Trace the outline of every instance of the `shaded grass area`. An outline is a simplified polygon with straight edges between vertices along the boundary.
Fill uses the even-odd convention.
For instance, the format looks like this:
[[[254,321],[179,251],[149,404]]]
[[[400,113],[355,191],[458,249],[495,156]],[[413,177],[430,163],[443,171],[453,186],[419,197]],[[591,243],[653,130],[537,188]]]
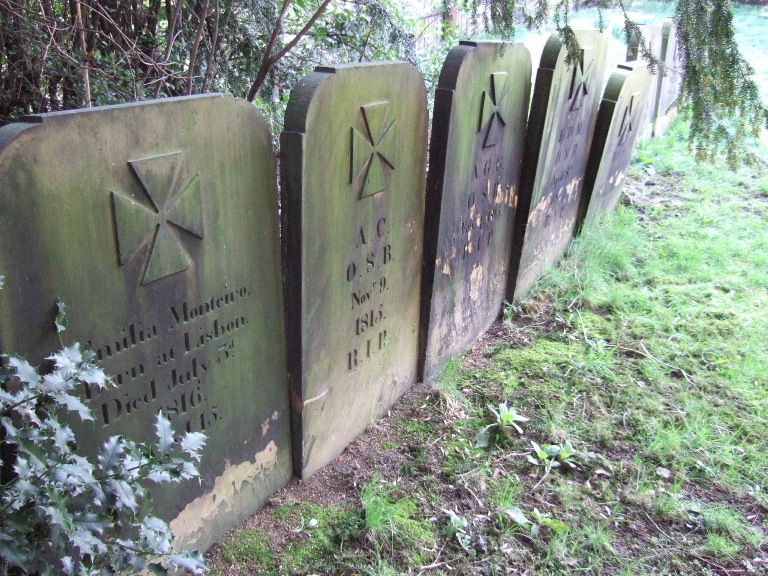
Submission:
[[[211,552],[212,573],[225,574],[702,574],[768,574],[768,177],[745,169],[735,173],[720,165],[696,165],[686,153],[687,127],[679,123],[666,138],[640,145],[627,189],[629,202],[575,242],[567,258],[542,279],[528,299],[506,309],[504,321],[469,353],[451,364],[439,380],[410,392],[384,427],[376,427],[355,456],[357,468],[343,473],[350,498],[341,502],[324,501],[324,493],[264,509],[256,525],[271,529],[235,531]],[[389,465],[376,467],[364,458],[370,452],[390,454]]]

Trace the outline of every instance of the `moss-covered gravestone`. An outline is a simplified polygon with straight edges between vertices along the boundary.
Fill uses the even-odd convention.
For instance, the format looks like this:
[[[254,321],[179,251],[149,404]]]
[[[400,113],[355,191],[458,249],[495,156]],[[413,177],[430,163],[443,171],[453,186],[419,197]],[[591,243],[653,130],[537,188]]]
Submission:
[[[292,91],[281,139],[281,163],[285,285],[295,473],[305,478],[334,458],[375,419],[384,413],[416,380],[427,129],[427,108],[424,84],[418,72],[406,63],[378,63],[321,68],[302,79]]]
[[[654,74],[648,76],[650,85],[648,103],[645,107],[642,116],[638,118],[636,129],[639,138],[646,139],[653,136],[656,111],[656,98],[658,90],[658,85],[662,77],[661,70],[657,69]],[[662,61],[662,46],[663,42],[662,27],[658,25],[640,25],[640,30],[647,48],[657,60]],[[648,64],[641,50],[639,38],[634,34],[627,46],[627,61],[635,61]]]
[[[432,378],[451,357],[466,350],[497,317],[505,295],[507,272],[530,92],[531,60],[529,51],[520,44],[463,42],[450,51],[443,66],[436,92],[430,148],[430,169],[427,182],[420,346],[423,378]]]
[[[569,66],[566,62],[566,49],[558,35],[553,34],[546,43],[537,72],[527,130],[522,172],[523,176],[515,221],[507,294],[509,301],[521,298],[544,271],[557,262],[567,249],[574,233],[591,138],[602,88],[606,54],[606,36],[596,31],[575,31],[580,47],[579,59]]]
[[[673,20],[666,20],[662,28],[662,61],[664,65],[664,75],[659,80],[655,102],[655,123],[654,134],[659,137],[665,134],[676,114],[674,104],[680,93],[682,77],[682,68],[681,53],[678,46],[676,31]]]
[[[114,376],[115,388],[81,390],[96,420],[74,426],[80,449],[93,456],[109,436],[120,435],[136,441],[155,442],[154,421],[159,410],[167,414],[177,432],[204,431],[208,438],[201,462],[202,480],[151,487],[156,512],[171,522],[179,546],[205,549],[228,529],[245,519],[291,477],[289,416],[280,273],[276,178],[270,135],[263,119],[250,104],[227,96],[211,95],[32,116],[0,130],[0,269],[7,279],[0,295],[0,345],[3,353],[24,355],[35,364],[60,347],[54,326],[57,297],[68,304],[69,327],[62,335],[65,343],[78,342],[94,350],[104,371]]]
[[[592,226],[605,214],[615,209],[620,197],[635,142],[639,135],[646,110],[649,106],[648,98],[651,86],[651,76],[643,60],[620,64],[610,77],[606,86],[596,122],[581,200],[579,220],[583,227]]]

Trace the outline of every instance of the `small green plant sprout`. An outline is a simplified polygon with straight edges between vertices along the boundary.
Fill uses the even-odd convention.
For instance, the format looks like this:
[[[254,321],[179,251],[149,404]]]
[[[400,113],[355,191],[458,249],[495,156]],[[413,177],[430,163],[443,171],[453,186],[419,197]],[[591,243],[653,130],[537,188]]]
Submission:
[[[491,445],[493,436],[498,439],[499,435],[506,440],[512,438],[512,429],[516,430],[519,434],[523,433],[522,428],[516,423],[529,421],[530,419],[520,414],[513,408],[508,407],[506,403],[500,403],[497,409],[489,404],[488,408],[495,418],[495,422],[488,425],[481,429],[476,438],[475,446],[479,448],[486,448]]]
[[[469,522],[464,516],[460,516],[452,510],[448,509],[441,510],[447,515],[449,519],[444,530],[444,534],[448,539],[456,537],[456,539],[463,549],[468,550],[471,539],[468,530]]]
[[[568,530],[568,526],[564,523],[551,517],[545,513],[540,512],[536,507],[532,513],[533,521],[527,518],[520,508],[515,507],[504,511],[504,515],[520,526],[534,536],[538,536],[542,526],[546,527],[556,534],[562,534]]]
[[[544,481],[549,475],[553,468],[560,468],[568,470],[576,469],[576,465],[571,459],[575,452],[569,439],[563,446],[551,444],[541,447],[535,441],[531,441],[533,452],[527,455],[528,462],[536,466],[542,465],[545,466],[545,473],[532,490],[536,490]]]

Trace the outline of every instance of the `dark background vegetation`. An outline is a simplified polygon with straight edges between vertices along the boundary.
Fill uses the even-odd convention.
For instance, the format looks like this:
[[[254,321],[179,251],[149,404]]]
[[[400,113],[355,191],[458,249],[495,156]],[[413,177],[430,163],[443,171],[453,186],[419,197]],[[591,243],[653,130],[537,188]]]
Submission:
[[[388,0],[0,0],[0,126],[28,114],[209,92],[228,92],[255,102],[271,121],[273,131],[279,131],[284,104],[296,79],[319,64],[390,59],[405,59],[420,68],[430,86],[439,71],[439,63],[414,51],[417,27]],[[754,70],[743,58],[735,41],[730,0],[675,0],[675,19],[683,55],[681,107],[689,104],[692,116],[691,143],[701,159],[722,152],[735,163],[745,135],[758,134],[768,118],[752,76]],[[445,0],[443,14],[448,15],[455,4],[473,17],[473,34],[512,39],[516,28],[556,30],[576,50],[569,20],[574,6],[571,0]],[[601,0],[589,3],[600,10],[624,13],[626,35],[638,32],[627,12],[631,5],[622,0]],[[650,66],[658,73],[664,73],[646,51]],[[454,40],[446,25],[444,35],[446,44]],[[758,5],[766,0],[745,0]]]

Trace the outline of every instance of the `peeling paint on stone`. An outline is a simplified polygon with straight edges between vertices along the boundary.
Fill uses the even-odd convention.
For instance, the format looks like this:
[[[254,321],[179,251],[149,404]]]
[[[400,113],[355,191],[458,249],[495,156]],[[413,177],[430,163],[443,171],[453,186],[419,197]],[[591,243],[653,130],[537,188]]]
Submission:
[[[474,267],[471,273],[470,278],[470,296],[471,300],[475,301],[478,299],[481,285],[483,280],[483,266],[479,265]]]
[[[221,534],[232,525],[232,518],[239,516],[238,509],[252,509],[252,490],[262,479],[270,475],[278,465],[278,447],[272,440],[264,450],[254,455],[254,460],[236,465],[227,465],[222,475],[216,478],[213,489],[209,492],[189,503],[179,515],[169,525],[175,536],[174,545],[176,549],[190,548],[203,550],[208,548]],[[225,527],[220,534],[211,528],[219,524]]]

